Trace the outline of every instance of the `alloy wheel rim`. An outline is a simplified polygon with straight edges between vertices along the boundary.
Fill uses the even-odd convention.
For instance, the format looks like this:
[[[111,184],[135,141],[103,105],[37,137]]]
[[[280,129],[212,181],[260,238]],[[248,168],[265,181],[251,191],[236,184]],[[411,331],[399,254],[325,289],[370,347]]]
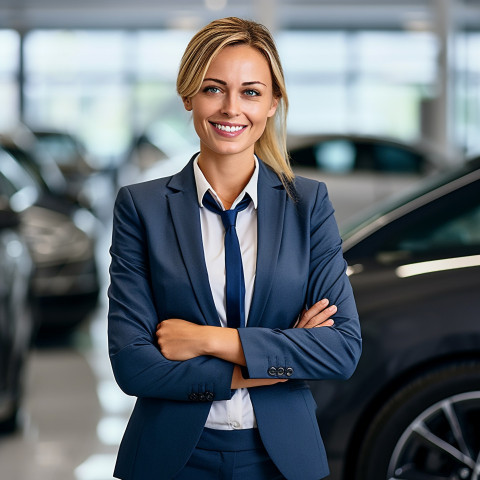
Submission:
[[[436,403],[421,413],[406,429],[395,446],[388,468],[388,480],[480,480],[480,391],[474,391],[451,396]]]

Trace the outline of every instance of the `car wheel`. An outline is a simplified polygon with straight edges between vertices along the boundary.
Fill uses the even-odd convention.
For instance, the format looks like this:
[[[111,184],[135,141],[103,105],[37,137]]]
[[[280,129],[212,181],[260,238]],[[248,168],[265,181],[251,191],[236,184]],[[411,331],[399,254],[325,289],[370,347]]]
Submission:
[[[447,366],[424,374],[405,386],[387,402],[371,422],[360,450],[354,478],[358,480],[480,480],[480,362],[473,361]]]

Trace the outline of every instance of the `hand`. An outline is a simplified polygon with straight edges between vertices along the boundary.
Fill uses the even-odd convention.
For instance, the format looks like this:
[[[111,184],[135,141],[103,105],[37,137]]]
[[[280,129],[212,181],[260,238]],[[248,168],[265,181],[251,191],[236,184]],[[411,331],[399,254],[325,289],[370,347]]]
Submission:
[[[176,361],[184,361],[202,355],[206,355],[213,356],[238,365],[246,365],[246,361],[240,339],[237,329],[213,326],[195,324],[184,320],[174,318],[172,319],[167,319],[157,325],[156,335],[158,345],[165,358]]]
[[[202,346],[207,327],[199,325],[180,319],[166,319],[157,325],[156,335],[158,345],[164,357],[173,361],[185,361],[203,354]]]
[[[334,305],[329,306],[329,299],[324,299],[314,304],[309,310],[303,310],[299,318],[293,328],[303,328],[326,327],[330,327],[334,325],[334,320],[329,318],[337,312],[337,307]]]

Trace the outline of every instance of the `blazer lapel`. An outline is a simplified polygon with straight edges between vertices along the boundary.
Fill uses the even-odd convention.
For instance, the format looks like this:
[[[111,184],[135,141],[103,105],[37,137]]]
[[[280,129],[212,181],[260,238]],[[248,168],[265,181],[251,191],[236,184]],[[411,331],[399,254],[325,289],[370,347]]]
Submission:
[[[253,296],[249,314],[247,326],[258,326],[271,290],[281,243],[287,194],[283,185],[278,176],[261,162],[259,162],[260,168],[258,184],[258,209],[257,214],[258,228],[256,278]]]
[[[173,223],[181,253],[200,309],[207,324],[215,326],[220,326],[219,320],[210,287],[202,243],[200,216],[193,170],[193,157],[183,170],[172,177],[168,185],[173,192],[167,195]]]

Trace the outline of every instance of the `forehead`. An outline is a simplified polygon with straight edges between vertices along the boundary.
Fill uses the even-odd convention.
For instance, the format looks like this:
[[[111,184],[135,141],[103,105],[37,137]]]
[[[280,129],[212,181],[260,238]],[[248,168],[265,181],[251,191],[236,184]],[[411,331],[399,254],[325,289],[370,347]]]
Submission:
[[[259,80],[271,84],[271,77],[270,66],[264,55],[256,49],[247,45],[237,45],[226,47],[220,51],[212,61],[206,73],[206,78],[217,73],[232,79],[241,78],[241,81],[252,81]]]

